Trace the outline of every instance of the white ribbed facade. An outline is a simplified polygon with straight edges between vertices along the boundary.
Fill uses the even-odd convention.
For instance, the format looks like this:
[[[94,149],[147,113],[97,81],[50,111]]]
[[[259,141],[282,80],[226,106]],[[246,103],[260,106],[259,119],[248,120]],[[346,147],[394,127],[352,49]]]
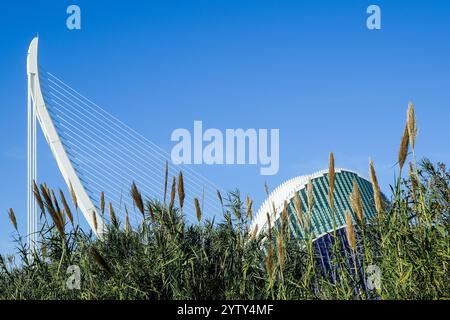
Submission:
[[[295,193],[305,189],[309,180],[313,181],[313,182],[320,178],[325,178],[328,174],[328,168],[314,173],[310,175],[304,175],[293,178],[283,183],[271,192],[267,198],[260,207],[256,214],[251,226],[252,230],[258,225],[258,233],[265,229],[267,226],[267,213],[270,217],[272,226],[276,223],[273,223],[278,220],[282,211],[283,211],[285,201],[291,202],[295,195]],[[351,174],[371,185],[370,181],[353,171],[341,168],[334,169],[338,180],[341,173]],[[371,211],[369,208],[369,203],[371,202],[372,198],[367,187],[364,201],[366,201],[366,211]],[[345,192],[350,191],[351,186],[347,186],[349,183],[348,178],[345,183]],[[324,213],[323,207],[321,208],[317,208],[314,210]],[[341,206],[337,208],[349,207],[349,204],[345,203]],[[341,197],[341,204],[348,200]],[[317,203],[321,199],[316,199],[315,202]],[[316,236],[320,235],[321,231]],[[322,205],[324,202],[322,199]],[[329,230],[325,230],[326,233]]]

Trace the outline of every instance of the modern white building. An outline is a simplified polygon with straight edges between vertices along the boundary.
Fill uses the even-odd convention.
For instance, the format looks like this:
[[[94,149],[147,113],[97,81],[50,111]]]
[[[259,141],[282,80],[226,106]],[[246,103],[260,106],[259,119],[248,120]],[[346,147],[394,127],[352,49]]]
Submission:
[[[301,238],[303,231],[299,227],[294,216],[294,204],[293,200],[297,192],[300,196],[303,212],[308,213],[307,185],[310,179],[313,187],[313,195],[314,199],[313,204],[311,225],[313,234],[316,239],[324,235],[333,231],[332,215],[328,197],[329,184],[328,177],[328,170],[327,169],[308,175],[304,175],[293,178],[283,183],[272,191],[259,209],[252,223],[252,229],[258,226],[258,232],[267,229],[268,213],[273,227],[279,219],[284,208],[285,201],[287,201],[290,220],[292,227]],[[360,191],[364,208],[364,215],[368,218],[374,217],[376,211],[374,201],[374,195],[371,182],[352,170],[336,169],[334,198],[337,228],[342,228],[345,224],[345,214],[348,209],[353,214],[349,198],[352,191],[353,193],[353,181],[356,180]]]

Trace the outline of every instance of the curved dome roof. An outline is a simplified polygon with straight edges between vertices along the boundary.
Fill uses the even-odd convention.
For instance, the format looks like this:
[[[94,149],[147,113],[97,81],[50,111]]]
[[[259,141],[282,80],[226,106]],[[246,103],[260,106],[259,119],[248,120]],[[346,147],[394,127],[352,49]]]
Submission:
[[[258,226],[258,233],[266,227],[268,212],[272,223],[277,220],[283,210],[285,201],[290,202],[294,197],[296,192],[305,191],[306,186],[310,178],[313,183],[314,188],[321,188],[322,195],[325,187],[328,188],[328,168],[309,175],[298,176],[284,182],[271,192],[268,197],[262,204],[252,222],[251,230]],[[363,199],[365,210],[365,215],[370,216],[374,213],[372,185],[370,181],[354,171],[341,168],[335,169],[336,175],[336,180],[339,184],[334,191],[343,194],[335,196],[336,202],[336,211],[345,211],[346,208],[350,209],[350,204],[348,200],[348,195],[353,188],[352,183],[353,179],[357,177]],[[321,199],[315,199],[315,210],[319,210],[319,214],[323,216],[317,224],[316,235],[330,231],[326,220],[330,219],[330,214],[326,211],[330,211],[325,207],[329,205],[325,202],[322,196]],[[341,173],[345,173],[350,176],[341,178]],[[317,180],[323,180],[321,185],[316,185]],[[346,212],[340,212],[341,219]],[[275,216],[273,213],[273,205],[275,208]],[[306,200],[301,202],[305,204]]]

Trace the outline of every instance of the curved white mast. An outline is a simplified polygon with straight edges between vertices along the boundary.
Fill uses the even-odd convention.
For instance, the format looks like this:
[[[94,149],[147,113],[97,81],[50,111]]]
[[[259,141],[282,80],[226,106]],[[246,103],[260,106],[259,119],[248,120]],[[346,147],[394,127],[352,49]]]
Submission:
[[[37,164],[36,133],[36,115],[35,104],[33,100],[33,86],[35,83],[34,79],[37,73],[32,73],[30,66],[30,60],[29,57],[27,63],[28,79],[28,90],[27,105],[28,109],[27,140],[27,182],[27,233],[28,237],[27,239],[30,252],[35,251],[37,242],[37,229],[38,225],[37,220],[37,210],[36,201],[33,192],[33,183],[37,178],[37,174],[36,170]],[[30,57],[30,50],[27,55]]]
[[[72,186],[77,198],[78,205],[84,216],[92,229],[97,236],[101,236],[104,231],[104,223],[88,195],[75,171],[62,143],[46,107],[41,90],[39,77],[38,58],[38,36],[31,41],[28,52],[27,63],[28,85],[28,191],[28,229],[30,249],[35,249],[37,241],[37,209],[33,192],[33,182],[36,178],[36,117],[54,156],[60,171],[68,187]],[[93,215],[96,215],[97,227],[95,229]]]

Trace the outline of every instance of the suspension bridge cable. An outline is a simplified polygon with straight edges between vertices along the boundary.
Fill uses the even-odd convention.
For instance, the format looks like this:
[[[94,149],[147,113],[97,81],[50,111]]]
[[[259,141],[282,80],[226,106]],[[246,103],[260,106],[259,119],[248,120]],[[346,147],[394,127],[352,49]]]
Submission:
[[[212,200],[215,198],[213,196],[208,193],[207,195],[211,201]],[[185,179],[189,181],[190,179],[189,180],[189,175],[187,175],[187,179]],[[122,139],[118,138],[122,141],[124,140]],[[215,209],[217,209],[217,206],[215,206]],[[138,150],[139,152],[143,150]],[[205,187],[203,186],[205,185],[201,186],[201,187]],[[199,184],[197,183],[196,183],[197,185]],[[215,199],[216,201],[218,200],[216,199]],[[72,99],[71,101],[73,102]],[[76,104],[75,101],[74,103]]]
[[[47,72],[48,75],[80,97],[85,100],[83,101],[77,97],[73,96],[70,92],[59,86],[61,88],[88,107],[112,122],[116,122],[116,125],[124,127],[126,129],[125,132],[131,135],[131,131],[134,135],[133,137],[139,137],[143,141],[145,141],[153,146],[164,159],[170,158],[170,154],[138,132],[127,125],[99,106],[81,94],[63,81],[51,73]],[[189,171],[192,175],[197,176],[207,182],[211,185],[220,190],[215,184],[205,177],[196,172],[190,168],[186,167],[186,171]],[[97,109],[104,113],[103,116]],[[47,80],[52,81],[51,78]],[[56,85],[55,81],[52,82]],[[89,104],[85,103],[86,100]]]
[[[217,210],[217,206],[213,206],[215,210],[216,208]],[[185,179],[188,180],[190,179]],[[202,187],[204,187],[203,185]],[[60,104],[59,103],[59,105],[60,105]],[[209,194],[209,193],[208,192],[208,194]],[[211,199],[211,196],[210,197]]]

